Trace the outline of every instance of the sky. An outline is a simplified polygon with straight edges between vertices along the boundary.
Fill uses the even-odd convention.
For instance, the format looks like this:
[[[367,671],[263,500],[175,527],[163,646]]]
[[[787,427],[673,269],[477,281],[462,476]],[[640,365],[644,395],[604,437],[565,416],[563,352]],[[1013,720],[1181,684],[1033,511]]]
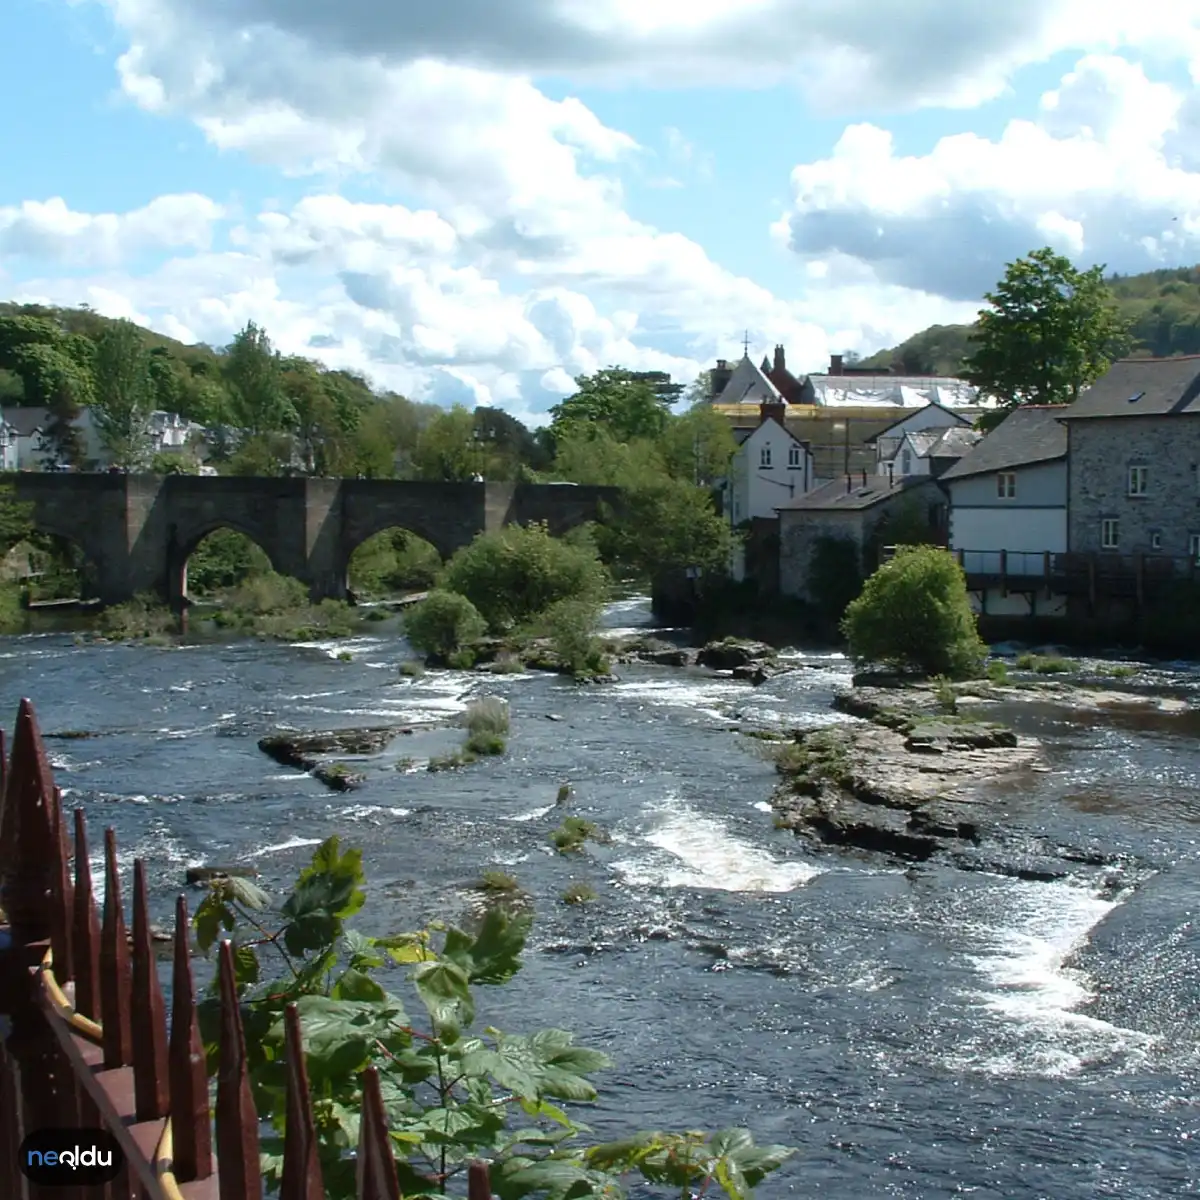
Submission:
[[[535,426],[581,375],[612,365],[666,372],[686,383],[717,359],[784,349],[793,372],[821,371],[831,353],[872,353],[932,324],[971,320],[1008,262],[1040,246],[1123,273],[1200,263],[1200,0],[1021,0],[974,5],[955,0],[311,0],[6,0],[0,76],[0,299],[90,307],[187,341],[223,346],[251,319],[284,351],[364,373],[375,385],[438,404],[497,405]]]

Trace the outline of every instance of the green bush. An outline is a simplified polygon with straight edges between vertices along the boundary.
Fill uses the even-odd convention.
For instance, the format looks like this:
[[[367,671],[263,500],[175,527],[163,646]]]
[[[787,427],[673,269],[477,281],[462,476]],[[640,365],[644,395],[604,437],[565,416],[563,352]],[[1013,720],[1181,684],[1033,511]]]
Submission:
[[[899,547],[894,558],[882,565],[866,582],[860,595],[848,607],[842,624],[853,658],[860,663],[876,663],[898,670],[958,679],[972,678],[982,674],[987,649],[978,634],[975,617],[970,608],[964,573],[952,555],[941,547]]]
[[[190,556],[187,565],[188,589],[192,595],[208,596],[235,588],[253,576],[271,574],[271,564],[264,551],[248,537],[231,529],[222,528],[214,531],[202,540]]]
[[[576,905],[590,902],[596,899],[597,893],[591,885],[585,882],[574,882],[562,894],[562,902],[569,905]]]
[[[571,599],[600,605],[608,595],[609,578],[593,547],[586,541],[569,542],[551,537],[545,525],[534,524],[527,526],[509,526],[496,533],[480,534],[470,545],[457,552],[446,567],[442,586],[469,599],[493,632],[503,632],[537,617],[559,601]]]
[[[398,1182],[405,1196],[463,1195],[470,1161],[487,1160],[494,1194],[503,1198],[569,1197],[575,1200],[614,1200],[624,1194],[622,1176],[637,1173],[645,1183],[686,1195],[723,1192],[727,1200],[750,1200],[751,1191],[794,1152],[785,1146],[756,1146],[748,1129],[688,1133],[644,1132],[597,1146],[582,1139],[590,1131],[571,1117],[569,1108],[599,1099],[591,1076],[613,1064],[606,1055],[576,1043],[571,1033],[552,1029],[524,1035],[499,1031],[478,1012],[519,972],[533,917],[509,903],[508,878],[470,931],[437,920],[425,928],[375,938],[348,926],[367,900],[361,853],[330,839],[319,847],[287,897],[272,898],[245,878],[214,879],[193,920],[198,950],[209,955],[220,937],[232,935],[232,961],[244,1025],[246,1063],[264,1129],[259,1164],[269,1192],[277,1193],[284,1164],[282,1131],[287,1114],[280,1065],[285,1052],[285,1012],[293,1004],[299,1017],[317,1114],[315,1148],[328,1200],[351,1200],[356,1194],[355,1156],[366,1066],[376,1069],[385,1101]],[[200,1032],[211,1074],[219,1065],[220,1000],[210,992],[199,1004]],[[391,992],[406,975],[410,997]]]
[[[465,596],[452,591],[434,590],[422,601],[412,607],[404,616],[404,630],[409,643],[419,652],[439,660],[446,660],[468,643],[482,636],[486,629],[485,621],[473,603]]]
[[[444,564],[436,548],[423,539],[403,529],[389,529],[367,540],[351,556],[348,573],[351,587],[362,596],[381,597],[425,590],[434,587]]]
[[[497,697],[485,697],[469,704],[464,714],[463,723],[471,734],[506,735],[510,730],[510,712],[507,702]]]
[[[309,591],[300,580],[270,571],[247,578],[227,596],[227,605],[238,612],[253,616],[273,615],[309,607]]]
[[[993,683],[1000,685],[1006,684],[1009,680],[1007,665],[1002,660],[994,660],[988,664],[986,673],[989,680]]]
[[[595,673],[604,661],[603,648],[595,635],[600,617],[600,606],[589,600],[567,599],[558,601],[547,609],[540,621],[540,631],[549,638],[554,652],[567,670],[576,675]]]
[[[103,637],[128,640],[154,637],[177,631],[178,626],[175,615],[153,594],[140,594],[129,601],[103,609],[99,617],[98,628]]]

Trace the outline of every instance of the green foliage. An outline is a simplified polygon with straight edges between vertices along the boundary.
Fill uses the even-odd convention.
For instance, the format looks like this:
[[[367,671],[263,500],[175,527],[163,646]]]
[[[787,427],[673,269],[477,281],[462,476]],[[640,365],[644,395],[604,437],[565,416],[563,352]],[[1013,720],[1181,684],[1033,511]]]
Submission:
[[[419,434],[413,457],[413,465],[416,478],[430,481],[465,482],[486,466],[482,448],[475,440],[475,420],[471,412],[461,405],[457,405],[447,412],[439,412]]]
[[[601,610],[599,605],[590,600],[564,599],[550,606],[542,615],[538,623],[539,631],[549,639],[554,653],[567,670],[577,676],[605,673],[600,669],[606,666],[602,645],[596,636]]]
[[[1127,329],[1104,282],[1100,265],[1081,273],[1064,257],[1045,247],[1007,266],[1005,277],[986,298],[992,307],[981,311],[973,338],[974,349],[964,364],[964,377],[984,394],[997,399],[1004,411],[1023,404],[1068,404],[1106,371],[1111,361],[1130,347]],[[989,428],[1000,421],[1004,413],[988,415]]]
[[[115,465],[131,469],[146,466],[150,448],[150,415],[154,408],[156,396],[150,368],[150,359],[137,326],[125,319],[109,325],[95,342],[94,375],[94,397],[91,409],[92,418],[102,442]]]
[[[669,377],[657,372],[635,372],[610,366],[590,376],[580,375],[574,380],[579,391],[552,408],[551,434],[556,441],[578,429],[591,427],[603,430],[621,442],[659,437],[666,425],[671,406],[682,391],[681,385],[670,384]]]
[[[573,853],[581,851],[588,840],[600,840],[601,832],[595,824],[579,817],[569,816],[551,833],[551,839],[560,853]]]
[[[1007,666],[1002,660],[992,660],[987,667],[986,674],[989,681],[998,685],[1003,685],[1009,683],[1009,676]]]
[[[463,716],[463,723],[471,734],[506,735],[510,730],[510,712],[508,703],[499,697],[485,697],[469,704]]]
[[[409,609],[404,616],[405,636],[414,649],[436,660],[444,660],[484,634],[487,625],[480,613],[467,597],[453,592],[439,589],[430,592],[426,598]]]
[[[815,540],[808,568],[808,589],[813,602],[820,614],[828,620],[840,622],[848,606],[860,593],[863,581],[860,552],[857,544],[852,538],[827,536]]]
[[[606,1054],[577,1045],[572,1034],[555,1028],[518,1036],[488,1026],[475,1033],[478,985],[503,985],[518,973],[532,918],[504,904],[491,905],[473,932],[440,921],[413,932],[369,938],[346,924],[363,906],[366,882],[359,851],[343,851],[336,836],[321,845],[279,908],[247,879],[215,878],[194,917],[197,944],[207,954],[224,934],[231,935],[252,1086],[259,1113],[275,1132],[262,1140],[262,1170],[269,1187],[278,1186],[282,1167],[284,1009],[294,1003],[299,1013],[317,1130],[318,1148],[329,1200],[352,1200],[363,1069],[378,1069],[401,1187],[406,1196],[423,1197],[461,1191],[470,1159],[488,1160],[493,1190],[499,1200],[579,1200],[621,1197],[624,1174],[687,1191],[716,1183],[731,1200],[748,1200],[750,1190],[794,1152],[782,1146],[756,1147],[747,1130],[678,1134],[649,1132],[603,1145],[581,1143],[589,1128],[571,1117],[563,1104],[588,1104],[598,1097],[591,1075],[612,1065]],[[199,1005],[210,1076],[217,1065],[218,1000],[212,991]],[[410,1015],[404,999],[386,989],[384,970],[405,966],[421,1021]]]
[[[594,888],[585,882],[574,882],[563,893],[561,899],[566,905],[576,905],[591,902],[597,898],[597,894]]]
[[[944,675],[936,675],[931,680],[934,690],[935,699],[942,712],[948,715],[956,715],[958,711],[958,697],[950,679]]]
[[[271,572],[270,562],[264,551],[251,539],[232,529],[220,528],[202,539],[188,559],[187,572],[189,594],[208,596],[227,591],[240,586],[252,577],[266,575]]]
[[[1115,299],[1120,317],[1129,325],[1133,354],[1160,357],[1200,353],[1200,266],[1159,270],[1131,276],[1114,275],[1103,282]],[[960,376],[964,361],[972,349],[971,338],[975,325],[931,326],[895,348],[882,351],[859,364],[910,373]]]
[[[161,602],[158,597],[151,594],[141,594],[126,602],[106,608],[99,615],[98,629],[102,636],[118,640],[131,640],[157,637],[178,631],[178,623],[174,615]]]
[[[356,549],[350,560],[349,579],[351,587],[362,596],[382,597],[429,589],[434,586],[442,568],[441,556],[431,544],[405,529],[388,529],[369,539]]]
[[[1024,653],[1017,657],[1016,665],[1019,670],[1033,671],[1040,674],[1055,674],[1070,673],[1078,668],[1078,664],[1072,660],[1066,659],[1056,656],[1041,656],[1030,653]]]
[[[282,363],[266,332],[251,321],[236,336],[224,355],[222,366],[229,393],[231,423],[252,437],[292,429],[298,424],[296,412],[284,389]]]
[[[552,537],[544,525],[533,524],[526,526],[508,526],[498,532],[481,534],[453,556],[446,568],[442,586],[469,598],[493,632],[505,632],[517,625],[528,623],[559,601],[570,599],[600,604],[607,595],[609,583],[607,572],[591,547]]]
[[[481,891],[504,894],[513,894],[520,891],[520,884],[514,876],[498,869],[487,869],[482,874],[477,886]]]
[[[901,547],[893,559],[883,565],[867,580],[859,597],[848,606],[842,627],[854,658],[861,663],[879,663],[896,669],[960,679],[981,675],[986,649],[977,632],[975,617],[970,608],[965,577],[953,555],[940,547]]]

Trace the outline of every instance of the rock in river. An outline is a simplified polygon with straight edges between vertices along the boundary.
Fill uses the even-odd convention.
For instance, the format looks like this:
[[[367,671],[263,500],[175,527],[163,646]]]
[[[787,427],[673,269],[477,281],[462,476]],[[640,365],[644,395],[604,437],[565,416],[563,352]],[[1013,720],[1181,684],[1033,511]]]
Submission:
[[[333,755],[361,756],[379,754],[399,735],[412,731],[406,728],[389,726],[385,727],[362,727],[311,733],[279,732],[260,739],[258,743],[259,749],[282,765],[310,771],[316,767],[321,757]]]

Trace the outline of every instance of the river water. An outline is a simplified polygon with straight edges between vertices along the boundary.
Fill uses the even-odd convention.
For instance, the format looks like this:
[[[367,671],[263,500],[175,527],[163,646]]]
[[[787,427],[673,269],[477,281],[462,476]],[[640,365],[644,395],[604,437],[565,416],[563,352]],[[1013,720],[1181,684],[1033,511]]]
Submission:
[[[866,854],[814,851],[774,827],[767,800],[777,777],[753,741],[730,731],[736,719],[766,725],[840,720],[828,703],[850,674],[839,655],[793,652],[800,669],[758,687],[671,668],[621,667],[619,683],[581,688],[549,675],[397,674],[405,646],[384,624],[377,635],[320,647],[251,642],[174,648],[76,644],[64,634],[9,638],[0,643],[0,698],[9,727],[20,696],[33,698],[43,731],[90,730],[97,738],[47,741],[68,807],[84,806],[96,846],[105,825],[116,828],[123,860],[146,859],[158,915],[165,921],[187,865],[253,863],[267,889],[283,890],[319,841],[334,833],[364,848],[371,893],[362,920],[370,933],[415,928],[427,917],[462,913],[481,870],[495,865],[516,875],[535,900],[535,925],[523,972],[480,1000],[480,1023],[520,1030],[559,1025],[617,1059],[587,1120],[602,1137],[639,1129],[750,1127],[758,1141],[792,1144],[800,1153],[759,1188],[760,1195],[843,1198],[971,1196],[999,1200],[1175,1197],[1200,1193],[1200,671],[1159,667],[1138,678],[1194,705],[1182,715],[1096,719],[1034,705],[1004,715],[1047,743],[1052,770],[1031,775],[997,798],[1015,822],[1047,836],[1131,857],[1120,889],[1098,892],[1094,878],[1041,883],[929,865],[913,869]],[[399,738],[389,755],[416,759],[409,771],[385,762],[361,792],[336,795],[305,774],[275,766],[255,742],[274,726],[309,729],[447,719],[485,693],[510,700],[513,726],[507,756],[456,772],[426,773],[421,760],[459,745],[459,729]],[[551,852],[555,793],[572,784],[571,811],[605,826],[613,841],[572,859]],[[645,602],[631,599],[609,609],[610,626],[647,626]],[[600,893],[594,904],[566,906],[558,898],[576,880]]]

